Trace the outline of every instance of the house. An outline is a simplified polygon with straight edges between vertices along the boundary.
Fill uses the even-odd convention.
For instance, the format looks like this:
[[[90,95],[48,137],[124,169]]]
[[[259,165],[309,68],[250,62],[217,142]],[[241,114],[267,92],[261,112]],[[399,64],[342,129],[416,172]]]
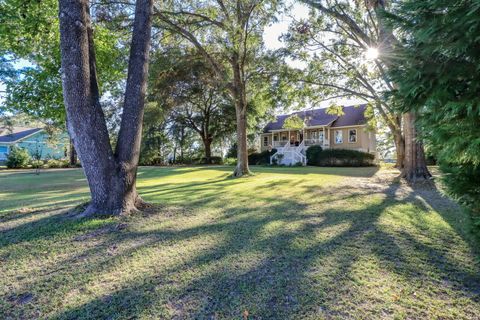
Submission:
[[[62,159],[66,157],[69,144],[68,136],[65,134],[61,134],[53,139],[44,129],[40,128],[14,127],[10,128],[0,127],[0,163],[6,160],[12,146],[15,146],[26,149],[30,154],[33,157],[38,154],[41,159]]]
[[[343,107],[343,115],[328,114],[326,108],[302,111],[287,115],[280,115],[273,121],[266,125],[260,138],[261,147],[261,151],[270,150],[273,148],[277,149],[277,153],[273,155],[271,160],[284,164],[306,163],[306,150],[313,145],[319,145],[324,149],[330,148],[339,149],[350,149],[372,153],[376,153],[376,140],[375,133],[367,130],[367,120],[364,114],[366,109],[366,105],[360,105],[356,106],[349,106]],[[304,125],[303,129],[289,129],[284,127],[285,120],[292,116],[297,116],[302,120]]]

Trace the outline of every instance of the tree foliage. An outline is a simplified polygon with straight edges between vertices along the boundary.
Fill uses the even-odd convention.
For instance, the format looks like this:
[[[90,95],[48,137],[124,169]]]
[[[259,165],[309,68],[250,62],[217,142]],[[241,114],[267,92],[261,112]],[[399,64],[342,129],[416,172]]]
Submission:
[[[1,62],[0,70],[4,70],[0,75],[0,79],[6,86],[5,102],[0,106],[0,111],[7,111],[11,113],[21,112],[56,125],[64,126],[65,118],[65,110],[63,102],[60,66],[60,42],[58,12],[58,0],[34,1],[7,0],[0,3],[0,56],[5,60]],[[109,7],[105,5],[98,11],[95,6],[91,6],[95,22],[95,44],[100,90],[112,94],[124,77],[126,68],[126,47],[121,31],[102,18]]]
[[[389,58],[386,37],[382,31],[378,9],[368,1],[309,0],[304,0],[312,9],[309,16],[306,20],[294,21],[291,25],[288,32],[284,37],[288,45],[286,53],[295,58],[305,62],[308,66],[302,71],[298,72],[294,80],[298,85],[299,90],[313,103],[327,100],[344,98],[360,100],[370,103],[374,109],[380,124],[388,127],[392,135],[396,136],[398,158],[402,158],[403,146],[401,127],[401,114],[394,107],[384,93],[393,89],[393,84],[386,73]],[[380,52],[379,57],[368,57],[367,52],[373,48]]]
[[[405,109],[417,111],[418,117],[418,125],[422,128],[423,136],[440,161],[441,166],[447,174],[444,180],[450,191],[466,203],[470,204],[476,213],[480,213],[480,191],[478,182],[480,178],[480,99],[478,93],[480,89],[480,3],[476,1],[457,0],[453,1],[439,0],[413,1],[409,0],[401,3],[389,17],[401,38],[402,44],[395,53],[396,68],[390,73],[399,86],[394,92],[397,99]]]
[[[273,20],[280,2],[276,0],[226,0],[192,1],[188,0],[165,3],[164,7],[157,8],[156,15],[164,28],[175,34],[180,36],[196,48],[213,71],[216,81],[226,87],[235,107],[237,130],[237,166],[234,172],[235,177],[249,174],[248,162],[247,129],[248,112],[251,107],[255,92],[250,84],[254,82],[254,78],[267,72],[260,63],[263,50],[262,33],[265,26]]]
[[[300,130],[304,128],[305,126],[303,119],[301,119],[298,115],[294,114],[286,118],[283,125],[283,128],[288,129],[293,129]]]

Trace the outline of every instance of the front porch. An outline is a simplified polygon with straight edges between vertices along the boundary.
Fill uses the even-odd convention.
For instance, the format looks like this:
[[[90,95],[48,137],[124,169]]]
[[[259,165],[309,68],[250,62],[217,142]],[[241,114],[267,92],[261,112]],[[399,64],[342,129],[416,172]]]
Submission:
[[[278,151],[271,157],[271,163],[275,163],[289,165],[293,165],[299,163],[306,165],[306,151],[310,146],[319,145],[323,148],[329,148],[329,142],[330,134],[327,128],[321,127],[323,128],[311,128],[299,130],[288,130],[284,129],[280,130],[273,130],[269,133],[263,135],[263,143],[262,148],[275,149]]]
[[[292,130],[274,130],[270,133],[264,134],[262,138],[262,147],[265,148],[271,147],[277,149],[279,148],[299,146],[303,144],[305,146],[320,145],[323,147],[328,148],[330,139],[329,130],[325,128],[313,128],[315,129]]]

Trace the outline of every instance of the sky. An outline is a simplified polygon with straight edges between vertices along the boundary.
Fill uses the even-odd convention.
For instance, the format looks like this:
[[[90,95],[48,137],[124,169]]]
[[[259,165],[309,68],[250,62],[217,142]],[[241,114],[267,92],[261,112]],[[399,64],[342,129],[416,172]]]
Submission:
[[[283,43],[278,39],[282,34],[287,32],[289,24],[292,22],[292,17],[297,20],[304,19],[308,18],[309,8],[303,4],[295,3],[292,8],[288,15],[284,14],[278,18],[279,21],[265,28],[264,33],[264,41],[267,48],[273,50],[283,47]]]

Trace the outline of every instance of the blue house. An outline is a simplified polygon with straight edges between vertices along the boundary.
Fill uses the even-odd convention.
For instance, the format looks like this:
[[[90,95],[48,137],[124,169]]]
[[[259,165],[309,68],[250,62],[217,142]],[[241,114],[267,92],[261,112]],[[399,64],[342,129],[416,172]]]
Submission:
[[[35,154],[40,154],[42,160],[49,159],[64,159],[67,155],[69,144],[68,136],[64,133],[63,133],[53,139],[44,129],[40,128],[14,127],[12,128],[0,128],[0,162],[5,161],[12,146],[15,146],[26,149],[33,158]]]

